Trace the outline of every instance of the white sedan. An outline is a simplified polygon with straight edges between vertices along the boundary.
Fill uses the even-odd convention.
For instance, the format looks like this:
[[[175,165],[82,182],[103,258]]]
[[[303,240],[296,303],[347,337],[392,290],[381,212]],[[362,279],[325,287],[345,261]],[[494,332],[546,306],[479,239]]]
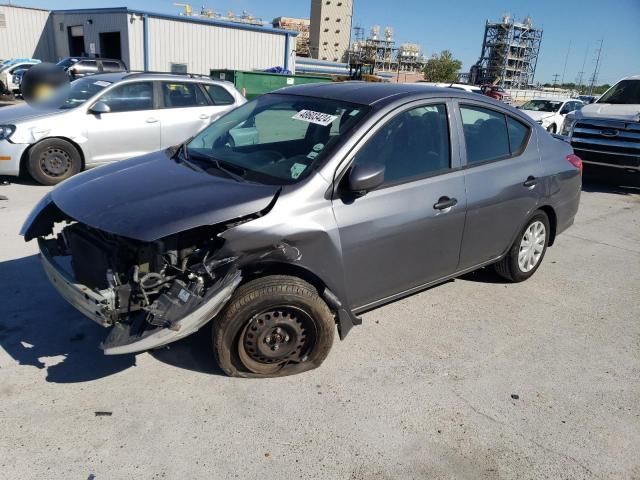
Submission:
[[[527,102],[518,108],[529,116],[551,133],[556,133],[560,132],[566,115],[573,111],[579,110],[585,105],[582,101],[574,99],[534,99]]]

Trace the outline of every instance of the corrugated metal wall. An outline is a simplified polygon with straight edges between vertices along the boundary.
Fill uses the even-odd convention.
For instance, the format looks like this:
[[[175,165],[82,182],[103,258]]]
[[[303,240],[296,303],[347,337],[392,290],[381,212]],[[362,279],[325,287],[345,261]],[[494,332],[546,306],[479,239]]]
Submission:
[[[284,66],[286,36],[282,34],[263,32],[163,18],[149,17],[148,21],[149,35],[149,69],[153,71],[170,71],[172,63],[186,64],[189,73],[209,74],[210,69],[239,69],[246,70],[263,69],[276,66]],[[130,64],[132,69],[142,69],[144,64],[143,41],[143,21],[136,16],[136,20],[129,24],[131,60]],[[289,69],[293,71],[295,67],[295,52],[296,42],[295,37],[289,37]]]
[[[36,58],[47,61],[52,60],[54,56],[51,39],[51,31],[48,27],[49,11],[5,6],[0,6],[0,59],[19,58]]]
[[[85,53],[89,54],[91,50],[91,43],[95,45],[95,53],[100,56],[105,56],[101,54],[100,33],[115,32],[120,32],[122,59],[127,65],[130,65],[128,23],[129,16],[125,13],[84,13],[80,14],[76,13],[68,14],[60,12],[56,12],[51,15],[52,19],[52,27],[55,38],[55,54],[57,58],[62,58],[70,55],[69,50],[68,27],[79,26],[83,26],[84,32]]]

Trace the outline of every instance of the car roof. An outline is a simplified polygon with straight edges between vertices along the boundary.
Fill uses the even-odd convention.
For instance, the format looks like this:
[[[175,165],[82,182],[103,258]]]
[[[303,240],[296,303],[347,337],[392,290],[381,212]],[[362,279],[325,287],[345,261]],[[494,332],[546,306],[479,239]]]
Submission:
[[[379,103],[387,103],[399,99],[418,95],[438,97],[448,96],[445,92],[458,97],[466,97],[470,99],[477,99],[477,94],[457,89],[448,89],[441,87],[435,87],[417,83],[413,84],[378,83],[351,81],[346,82],[324,83],[309,84],[284,88],[275,92],[285,94],[326,98],[334,100],[373,106]]]
[[[83,78],[106,81],[112,83],[119,82],[125,80],[164,80],[173,81],[178,80],[188,82],[195,82],[217,84],[229,84],[229,82],[221,81],[212,79],[206,76],[173,74],[169,73],[135,72],[130,72],[122,71],[124,72],[102,73],[88,76]]]

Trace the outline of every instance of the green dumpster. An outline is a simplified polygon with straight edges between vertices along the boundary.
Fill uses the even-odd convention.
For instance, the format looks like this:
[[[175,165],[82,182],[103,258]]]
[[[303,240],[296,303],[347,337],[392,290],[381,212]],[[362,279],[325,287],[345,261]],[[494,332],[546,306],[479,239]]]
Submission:
[[[288,86],[299,85],[313,83],[324,83],[332,81],[331,77],[302,75],[287,75],[254,71],[226,70],[210,70],[210,77],[217,80],[229,81],[249,100],[266,93]]]

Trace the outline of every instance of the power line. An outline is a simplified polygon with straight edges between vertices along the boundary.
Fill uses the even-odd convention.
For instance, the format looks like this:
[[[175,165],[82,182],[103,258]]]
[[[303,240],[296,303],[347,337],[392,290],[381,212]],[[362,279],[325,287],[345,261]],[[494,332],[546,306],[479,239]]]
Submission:
[[[565,77],[566,70],[570,53],[571,49],[571,45],[572,41],[570,40],[566,56],[563,70],[562,75],[561,84],[564,85]]]

